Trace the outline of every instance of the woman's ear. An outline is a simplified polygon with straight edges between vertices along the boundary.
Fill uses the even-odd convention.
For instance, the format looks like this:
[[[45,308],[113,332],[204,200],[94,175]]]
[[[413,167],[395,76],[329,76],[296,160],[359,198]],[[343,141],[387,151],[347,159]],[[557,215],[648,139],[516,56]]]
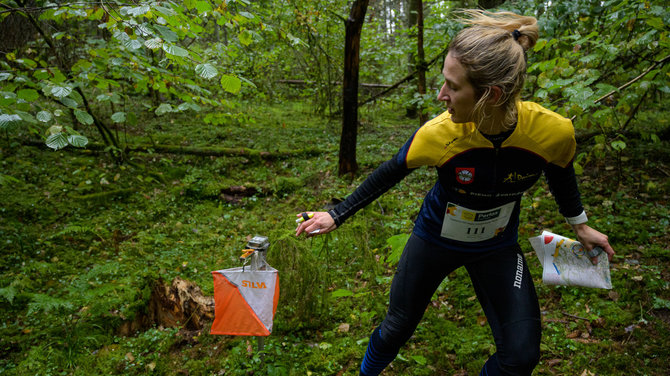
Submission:
[[[497,105],[502,96],[502,89],[498,86],[492,86],[488,88],[489,93],[490,91],[490,96],[487,101],[490,105]]]

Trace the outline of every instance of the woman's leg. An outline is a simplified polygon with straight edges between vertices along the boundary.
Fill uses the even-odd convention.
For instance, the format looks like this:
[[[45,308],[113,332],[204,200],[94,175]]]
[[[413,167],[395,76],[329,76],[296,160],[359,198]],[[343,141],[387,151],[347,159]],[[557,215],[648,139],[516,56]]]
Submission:
[[[381,325],[374,330],[361,366],[361,375],[378,375],[396,356],[400,348],[411,336],[419,323],[434,292],[446,275],[459,266],[456,262],[459,257],[450,257],[451,252],[431,244],[412,234],[406,245],[398,265],[391,287],[389,308],[386,316]]]
[[[530,375],[540,358],[541,323],[539,305],[533,282],[520,247],[515,246],[491,253],[485,257],[474,262],[466,264],[477,295],[486,315],[496,343],[497,351],[487,362],[480,373],[485,376],[502,375]]]

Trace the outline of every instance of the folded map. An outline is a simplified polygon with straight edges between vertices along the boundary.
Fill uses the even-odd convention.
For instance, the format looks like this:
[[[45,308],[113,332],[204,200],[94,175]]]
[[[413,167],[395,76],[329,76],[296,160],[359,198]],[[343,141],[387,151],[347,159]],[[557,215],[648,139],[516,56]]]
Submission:
[[[540,236],[528,238],[543,267],[543,282],[548,285],[555,285],[578,286],[612,289],[607,253],[601,253],[598,257],[598,263],[594,266],[582,244],[575,240],[545,231]]]

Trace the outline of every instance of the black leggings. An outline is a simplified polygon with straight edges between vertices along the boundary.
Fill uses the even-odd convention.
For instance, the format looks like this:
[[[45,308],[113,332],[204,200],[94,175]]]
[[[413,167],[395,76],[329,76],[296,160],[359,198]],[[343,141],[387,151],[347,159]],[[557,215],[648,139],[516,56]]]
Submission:
[[[391,287],[389,310],[379,329],[380,343],[378,347],[386,352],[395,351],[395,355],[403,344],[411,337],[435,291],[445,277],[460,266],[465,266],[469,274],[479,301],[485,313],[493,334],[497,351],[487,362],[482,371],[482,375],[530,375],[539,360],[541,329],[539,305],[533,282],[519,245],[484,253],[466,253],[447,250],[412,235],[405,248]]]

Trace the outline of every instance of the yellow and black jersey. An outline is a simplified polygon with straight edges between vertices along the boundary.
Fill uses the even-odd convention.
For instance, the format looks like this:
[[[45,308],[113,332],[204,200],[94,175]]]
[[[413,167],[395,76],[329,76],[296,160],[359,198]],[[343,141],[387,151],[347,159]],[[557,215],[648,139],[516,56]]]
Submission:
[[[521,102],[517,104],[518,114],[517,124],[513,130],[496,136],[487,136],[478,131],[474,123],[453,123],[448,111],[426,123],[415,132],[394,157],[375,170],[357,190],[330,212],[338,226],[347,218],[389,189],[414,169],[425,165],[436,168],[438,177],[437,182],[427,194],[415,224],[414,233],[425,240],[458,250],[469,251],[482,251],[516,243],[521,195],[545,173],[562,214],[568,218],[580,216],[583,212],[572,164],[576,145],[573,126],[569,120],[532,102]]]

